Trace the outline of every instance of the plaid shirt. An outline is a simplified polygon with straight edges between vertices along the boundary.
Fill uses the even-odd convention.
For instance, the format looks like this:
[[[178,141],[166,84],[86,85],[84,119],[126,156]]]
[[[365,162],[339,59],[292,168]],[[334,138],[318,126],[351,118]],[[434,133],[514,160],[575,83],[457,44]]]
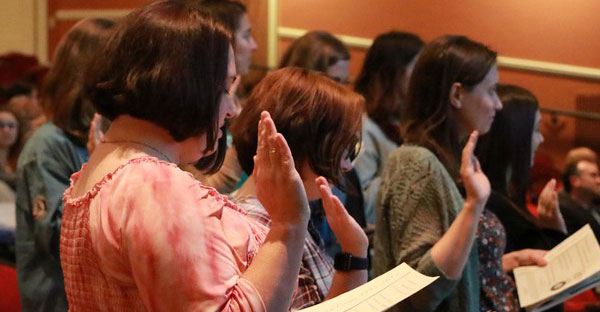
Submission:
[[[310,233],[305,240],[301,266],[298,278],[298,288],[295,294],[291,307],[294,310],[309,307],[322,302],[328,293],[332,283],[334,272],[333,261],[318,244],[313,237],[319,234],[310,222],[308,232]],[[267,212],[255,197],[244,197],[235,199],[236,204],[247,212],[248,216],[256,220],[260,223],[266,226],[270,226],[271,220]],[[310,231],[312,227],[315,231]],[[317,237],[318,241],[321,238]]]

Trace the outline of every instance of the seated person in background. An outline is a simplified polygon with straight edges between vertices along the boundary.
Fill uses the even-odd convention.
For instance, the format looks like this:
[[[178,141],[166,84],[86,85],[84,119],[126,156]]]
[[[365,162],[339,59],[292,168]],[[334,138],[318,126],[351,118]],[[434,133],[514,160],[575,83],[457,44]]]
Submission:
[[[495,214],[501,221],[506,231],[506,253],[526,248],[551,249],[566,237],[566,230],[562,216],[558,207],[558,200],[555,188],[557,183],[554,179],[546,182],[544,189],[540,194],[537,209],[538,220],[526,208],[526,194],[530,179],[530,172],[537,149],[544,140],[540,128],[541,117],[537,100],[531,92],[518,86],[500,84],[496,91],[503,105],[503,109],[497,112],[489,132],[481,137],[476,152],[484,173],[488,176],[492,187],[492,192],[485,208]]]
[[[375,204],[380,183],[383,166],[388,154],[402,143],[400,135],[400,121],[402,112],[405,105],[408,92],[408,85],[418,54],[424,45],[423,41],[417,36],[411,33],[393,31],[378,36],[374,41],[365,58],[364,63],[355,85],[355,91],[366,97],[362,125],[362,138],[361,149],[354,162],[354,167],[359,178],[364,200],[365,219],[370,229],[375,226]]]
[[[597,163],[586,160],[578,160],[567,164],[562,176],[564,190],[559,193],[559,198],[560,208],[564,218],[567,228],[569,234],[572,234],[586,224],[589,223],[597,238],[600,238],[600,207],[594,201],[600,197],[600,175]]]
[[[16,162],[20,150],[21,132],[18,126],[21,124],[17,118],[17,114],[5,107],[0,107],[0,215],[4,222],[0,223],[0,263],[7,262],[14,265],[15,261],[15,236],[14,211],[16,179]],[[13,221],[9,224],[4,224],[10,215]]]
[[[313,224],[309,222],[305,240],[300,273],[298,280],[298,292],[291,307],[298,309],[310,306],[359,286],[367,280],[366,261],[368,241],[365,234],[357,223],[347,212],[337,197],[331,195],[325,178],[335,181],[343,179],[343,172],[351,169],[351,162],[358,139],[363,101],[361,96],[317,73],[295,68],[283,68],[268,74],[254,89],[240,115],[233,123],[231,131],[241,166],[249,175],[254,169],[253,157],[257,146],[257,134],[256,127],[260,119],[261,111],[269,111],[277,128],[288,143],[309,200],[323,199],[323,205],[328,221],[339,240],[343,252],[351,254],[353,258],[364,258],[362,268],[349,270],[336,266],[337,271],[333,271],[332,260],[323,250],[322,241]],[[234,201],[248,212],[249,216],[266,225],[270,226],[270,216],[257,199],[254,179],[251,175],[234,195]]]
[[[489,214],[494,214],[500,222],[499,228],[504,230],[495,233],[499,236],[484,237],[489,242],[502,240],[504,235],[506,243],[503,251],[496,243],[479,244],[479,254],[496,254],[506,260],[528,249],[551,249],[566,237],[566,228],[558,206],[557,194],[555,190],[556,180],[546,181],[546,185],[538,198],[537,219],[528,211],[525,205],[526,190],[529,184],[529,175],[536,151],[544,139],[539,127],[541,118],[537,99],[531,92],[518,86],[501,84],[497,86],[496,92],[504,108],[497,112],[489,132],[480,138],[476,153],[483,171],[490,180],[492,191],[485,208]],[[499,270],[494,270],[489,266],[480,273],[485,282],[481,286],[492,300],[502,297],[494,294],[502,282],[514,282]],[[485,228],[491,224],[482,222],[479,225],[479,233],[486,233]],[[552,307],[552,311],[563,311],[562,306]]]
[[[0,107],[0,180],[8,186],[10,187],[9,191],[13,192],[11,201],[14,201],[14,192],[16,188],[16,165],[23,141],[21,127],[22,123],[17,113],[8,107]],[[6,197],[1,195],[0,201],[5,201]]]
[[[36,57],[15,53],[11,53],[0,56],[0,101],[1,105],[9,108],[17,114],[21,122],[19,131],[24,138],[27,138],[46,121],[43,110],[38,101],[38,92],[48,70],[46,66],[40,65]]]
[[[79,170],[88,158],[86,143],[91,120],[94,113],[92,105],[82,99],[81,90],[84,78],[84,73],[92,58],[108,38],[115,24],[112,20],[102,19],[84,19],[76,24],[60,42],[41,94],[41,102],[49,121],[36,130],[28,140],[18,160],[17,173],[16,228],[16,252],[17,274],[23,311],[66,311],[68,307],[62,270],[59,255],[59,242],[63,212],[63,194],[69,185],[71,175]]]

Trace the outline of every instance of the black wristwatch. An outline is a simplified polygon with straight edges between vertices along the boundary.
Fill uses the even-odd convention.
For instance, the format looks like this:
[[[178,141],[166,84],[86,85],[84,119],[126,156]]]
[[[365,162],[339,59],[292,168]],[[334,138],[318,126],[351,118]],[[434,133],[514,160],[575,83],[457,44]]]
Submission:
[[[362,258],[354,256],[349,253],[336,253],[334,260],[334,268],[339,271],[365,270],[368,269],[368,258]]]

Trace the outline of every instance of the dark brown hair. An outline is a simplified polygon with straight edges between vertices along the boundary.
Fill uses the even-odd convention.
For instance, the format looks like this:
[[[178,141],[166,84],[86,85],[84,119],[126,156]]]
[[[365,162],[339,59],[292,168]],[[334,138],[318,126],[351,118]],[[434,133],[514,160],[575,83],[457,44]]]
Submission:
[[[298,170],[307,163],[314,172],[337,182],[341,182],[342,171],[341,158],[347,150],[349,158],[355,158],[359,137],[363,100],[362,96],[336,83],[322,74],[298,68],[283,68],[270,73],[258,84],[251,94],[239,117],[234,121],[231,130],[239,161],[243,169],[249,174],[253,171],[253,159],[257,146],[257,126],[262,111],[269,111],[278,130],[285,138],[291,150]]]
[[[402,144],[399,125],[406,95],[401,93],[402,80],[406,71],[407,66],[414,60],[424,45],[423,41],[417,35],[410,33],[394,31],[377,36],[366,55],[363,66],[355,84],[355,90],[365,97],[366,105],[365,109],[369,117],[383,130],[387,137],[398,144]]]
[[[247,7],[242,3],[237,1],[227,0],[202,0],[202,5],[207,8],[211,15],[228,28],[228,30],[232,33],[238,30],[240,20],[243,15],[247,13]]]
[[[40,94],[41,104],[47,117],[51,121],[79,144],[85,145],[94,110],[90,103],[82,98],[82,91],[85,72],[95,55],[102,47],[115,25],[114,21],[96,18],[94,19],[85,19],[77,23],[62,39],[57,49],[50,69],[47,75]]]
[[[458,179],[458,169],[461,147],[458,129],[458,121],[450,101],[450,91],[453,84],[459,82],[465,89],[470,90],[483,80],[492,67],[496,64],[496,53],[484,45],[463,36],[443,36],[426,45],[420,55],[415,66],[410,82],[408,100],[406,110],[402,120],[402,135],[405,142],[421,145],[432,151],[442,163],[454,179]]]
[[[324,31],[311,31],[294,41],[285,52],[280,62],[279,68],[288,67],[297,67],[326,73],[328,68],[341,60],[350,60],[350,55],[345,45],[338,39],[329,33]]]
[[[175,141],[180,141],[203,134],[207,134],[207,151],[214,146],[218,133],[218,118],[221,95],[224,95],[231,33],[219,22],[212,17],[207,10],[195,1],[158,1],[136,10],[126,17],[92,66],[87,76],[85,87],[86,93],[93,102],[99,113],[111,120],[123,114],[149,121],[167,130]],[[207,170],[212,171],[219,169],[222,158],[222,150],[208,157],[214,161],[204,161]]]
[[[518,86],[498,84],[496,91],[503,105],[503,109],[497,112],[489,132],[480,138],[477,145],[476,154],[481,164],[483,171],[489,179],[493,190],[497,191],[508,197],[521,208],[526,209],[526,193],[529,186],[531,165],[532,141],[536,113],[538,109],[538,101],[531,92]],[[508,176],[510,180],[506,181]]]

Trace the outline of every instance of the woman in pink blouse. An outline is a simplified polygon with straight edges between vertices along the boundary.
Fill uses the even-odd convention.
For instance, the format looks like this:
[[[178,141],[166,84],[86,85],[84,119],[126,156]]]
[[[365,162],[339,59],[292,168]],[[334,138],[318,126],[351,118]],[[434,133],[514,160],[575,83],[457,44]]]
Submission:
[[[191,163],[205,157],[205,171],[215,171],[220,165],[222,151],[217,149],[218,138],[224,135],[224,121],[235,113],[228,91],[236,75],[229,33],[200,8],[188,1],[158,1],[136,10],[126,17],[88,71],[84,93],[102,115],[112,120],[112,125],[82,170],[72,176],[71,186],[65,193],[60,252],[69,307],[73,311],[285,311],[292,299],[298,273],[309,214],[306,196],[289,149],[283,137],[277,133],[269,113],[263,113],[259,127],[259,140],[253,175],[257,185],[257,196],[270,215],[273,222],[269,229],[249,219],[244,212],[214,190],[199,183],[189,174],[178,169],[177,164]]]

